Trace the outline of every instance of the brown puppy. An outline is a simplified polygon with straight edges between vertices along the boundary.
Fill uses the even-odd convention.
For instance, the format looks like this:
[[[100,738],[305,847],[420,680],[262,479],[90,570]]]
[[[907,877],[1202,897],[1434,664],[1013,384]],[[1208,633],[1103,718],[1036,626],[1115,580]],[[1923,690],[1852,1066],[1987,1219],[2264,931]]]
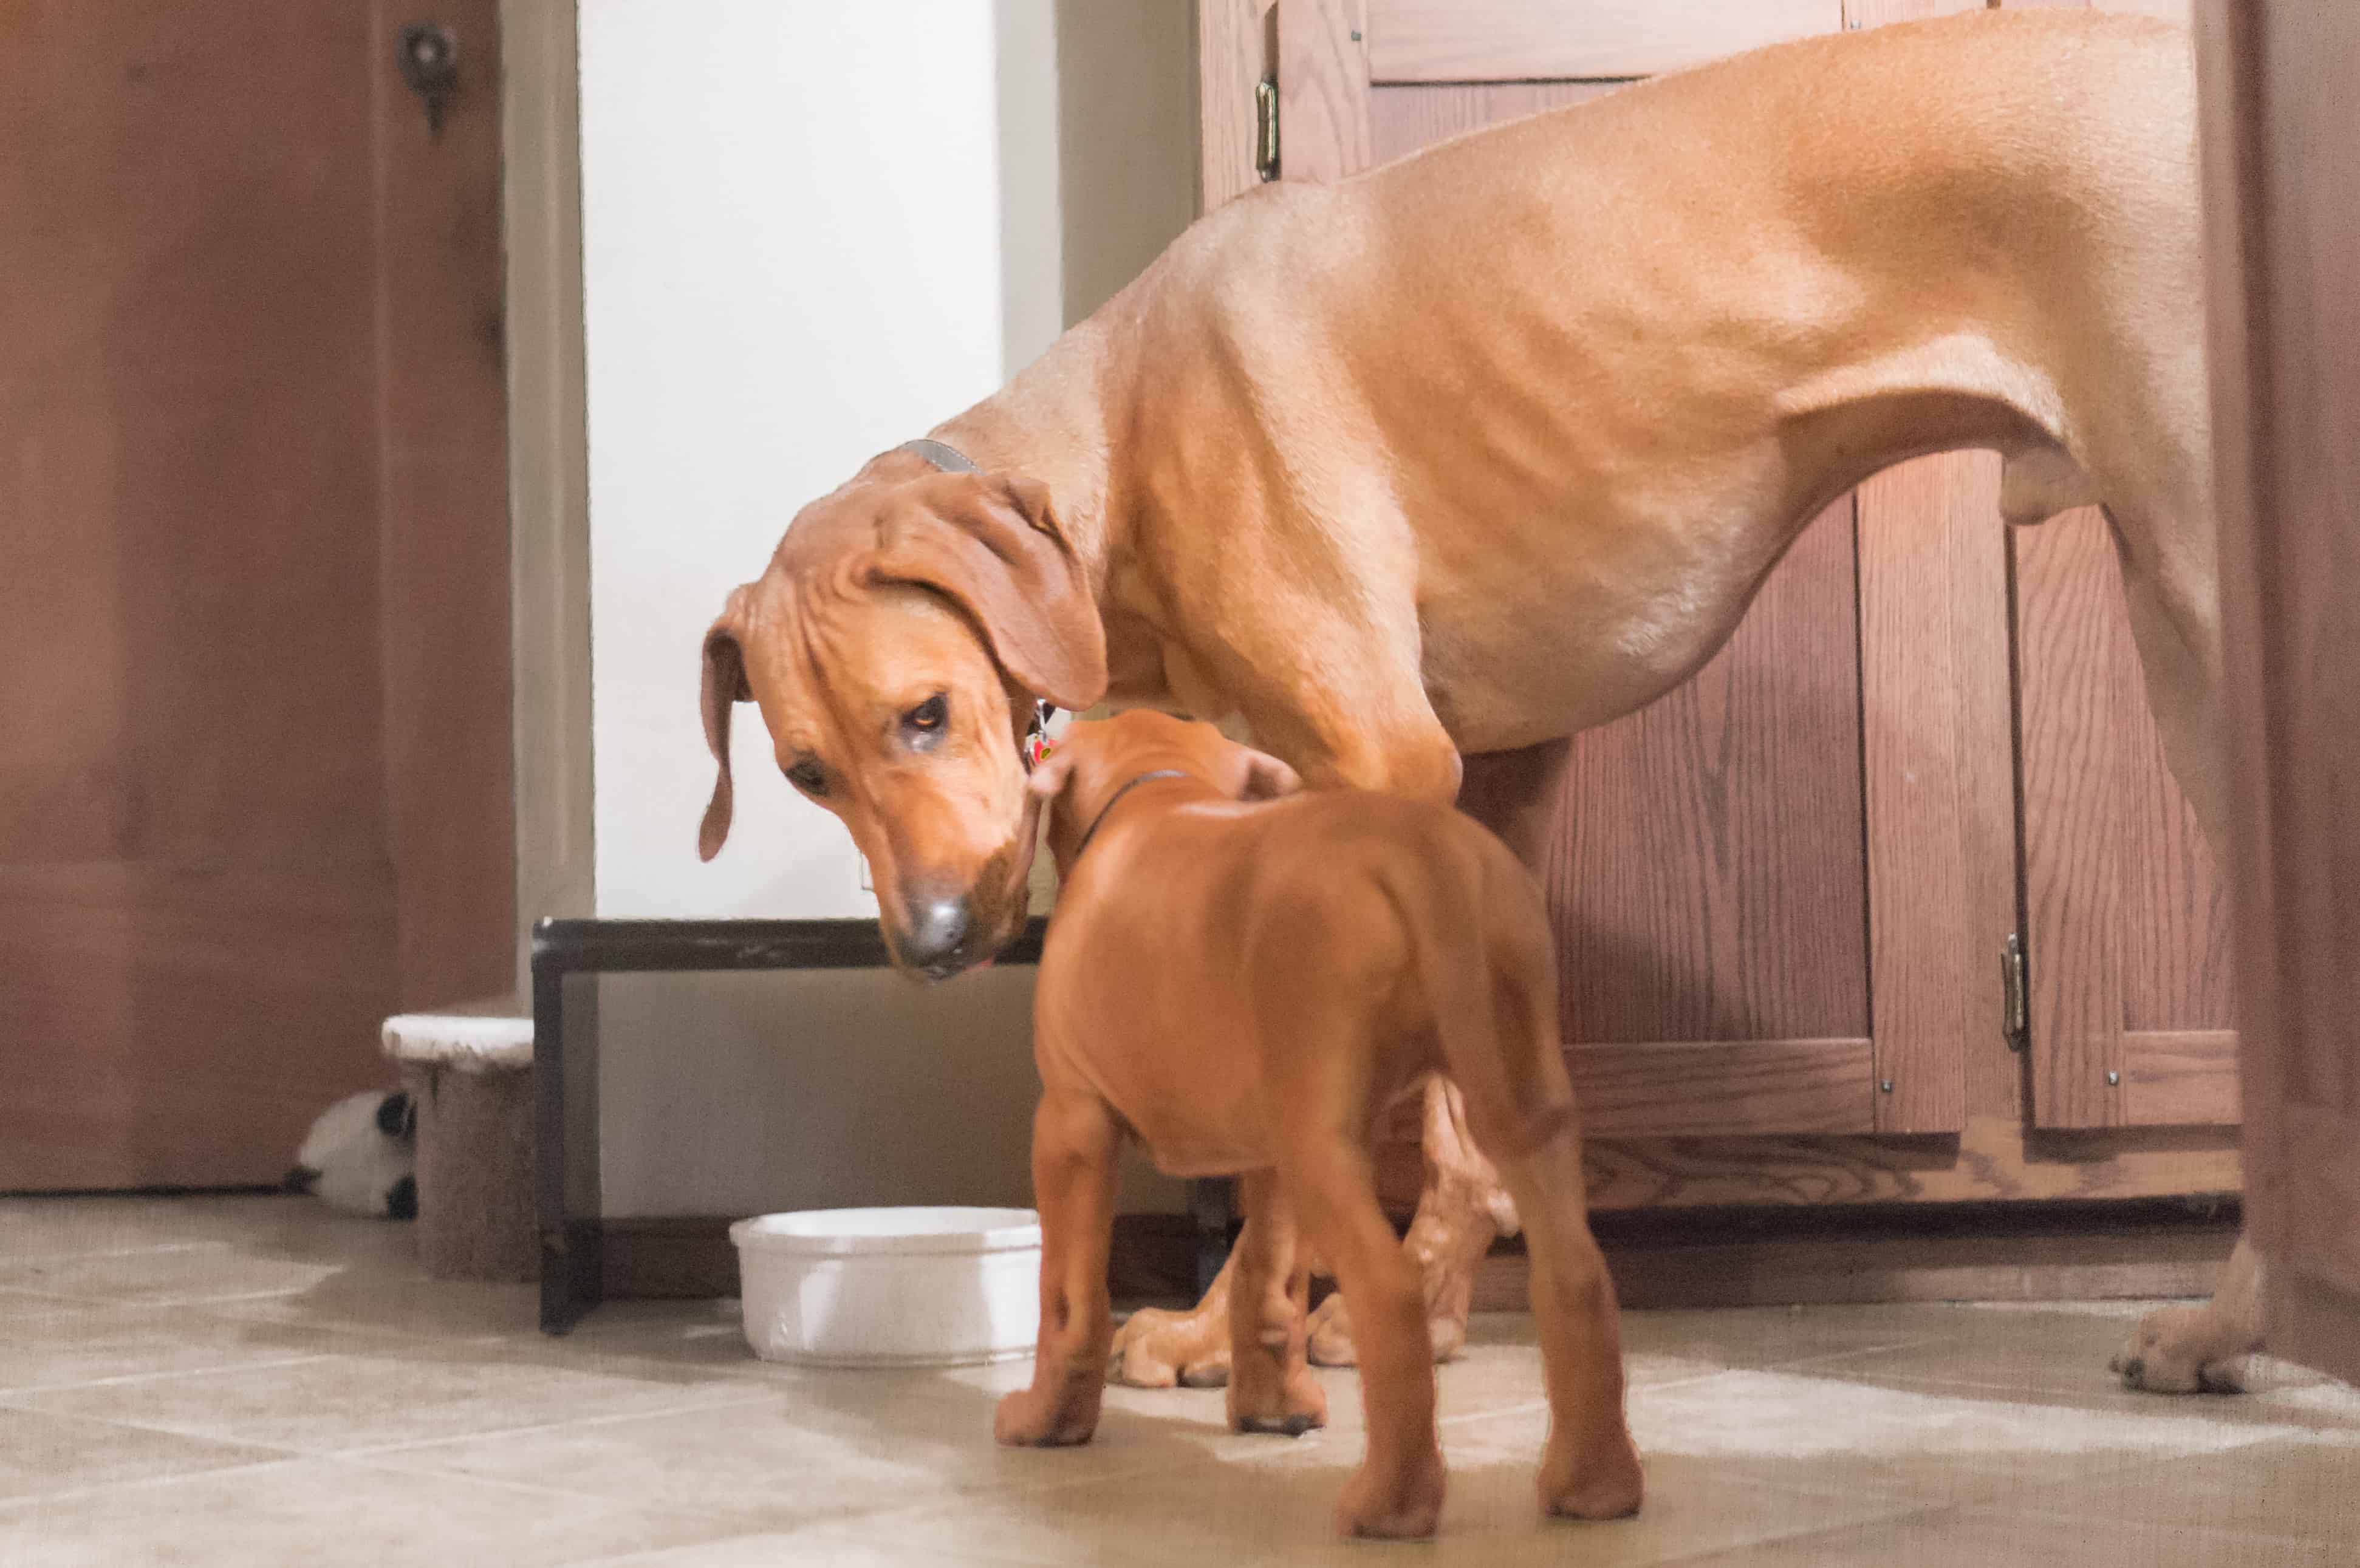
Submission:
[[[2135,17],[2010,8],[1806,40],[1657,79],[1594,102],[1467,136],[1334,185],[1271,184],[1206,216],[1131,285],[1003,389],[803,508],[762,578],[737,593],[705,642],[706,730],[723,770],[701,841],[709,855],[727,829],[730,703],[758,700],[788,776],[846,822],[877,872],[881,920],[906,964],[939,975],[984,958],[1016,925],[1032,827],[1018,744],[1035,696],[1076,708],[1100,698],[1246,720],[1255,739],[1310,779],[1450,801],[1467,754],[1485,820],[1529,863],[1575,733],[1635,710],[1688,678],[1723,644],[1779,557],[1822,506],[1885,466],[1940,449],[1994,448],[2003,455],[2002,513],[2020,524],[2095,502],[2111,517],[2147,692],[2175,774],[2217,848],[2224,800],[2215,746],[2221,670],[2191,75],[2186,35]],[[1435,1261],[1437,1315],[1459,1314],[1491,1221],[1468,1152],[1428,1143],[1437,1171],[1415,1244]],[[1125,1375],[1166,1382],[1221,1335],[1216,1295],[1193,1321],[1142,1319],[1126,1328]],[[2193,1388],[2211,1348],[2240,1334],[2192,1334],[2175,1319],[2126,1365],[2134,1380]]]
[[[1433,1533],[1445,1492],[1423,1287],[1377,1203],[1370,1150],[1379,1113],[1432,1073],[1448,1070],[1463,1088],[1470,1121],[1524,1216],[1553,1420],[1538,1486],[1545,1511],[1588,1519],[1622,1517],[1640,1506],[1642,1473],[1623,1420],[1621,1348],[1613,1289],[1587,1225],[1577,1111],[1557,1042],[1553,945],[1539,890],[1503,844],[1450,809],[1356,790],[1284,795],[1298,782],[1291,768],[1202,724],[1140,712],[1070,729],[1032,786],[1053,803],[1049,840],[1062,879],[1035,993],[1035,1051],[1043,1085],[1032,1156],[1043,1235],[1042,1323],[1033,1384],[1001,1401],[995,1433],[1007,1444],[1076,1444],[1095,1432],[1111,1336],[1106,1279],[1117,1145],[1129,1131],[1172,1173],[1240,1173],[1253,1225],[1233,1265],[1229,1419],[1237,1430],[1297,1432],[1324,1422],[1325,1397],[1306,1365],[1306,1256],[1294,1224],[1333,1266],[1357,1323],[1368,1431],[1366,1460],[1338,1502],[1338,1528],[1345,1536],[1417,1537]]]

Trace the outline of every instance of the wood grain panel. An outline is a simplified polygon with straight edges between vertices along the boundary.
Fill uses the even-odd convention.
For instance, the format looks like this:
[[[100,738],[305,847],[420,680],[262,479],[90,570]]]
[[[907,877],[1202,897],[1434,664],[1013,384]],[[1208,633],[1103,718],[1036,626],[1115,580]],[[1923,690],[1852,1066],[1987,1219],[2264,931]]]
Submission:
[[[1605,95],[1626,83],[1612,82],[1511,82],[1385,85],[1370,93],[1371,141],[1374,161],[1383,164],[1453,136]]]
[[[1579,736],[1561,799],[1545,877],[1558,935],[1565,1038],[1569,1043],[1866,1038],[1869,1027],[1853,513],[1849,496],[1812,524],[1772,575],[1730,643],[1691,681],[1636,714]]]
[[[1278,6],[1281,177],[1290,180],[1319,182],[1336,180],[1371,167],[1372,159],[1364,0],[1286,0]]]
[[[1198,38],[1199,212],[1207,212],[1258,185],[1256,85],[1275,71],[1273,0],[1198,0],[1196,11]]]
[[[1899,1133],[1956,1131],[1965,1118],[1966,994],[1980,965],[1970,942],[1958,710],[1960,680],[1953,659],[1950,546],[1960,523],[1990,519],[1953,517],[1954,505],[1982,499],[1968,479],[1968,458],[1938,455],[1871,478],[1857,493],[1862,702],[1873,1037],[1875,1041],[1876,1129]]]
[[[88,863],[0,866],[0,1042],[4,1042],[8,1092],[0,1095],[0,1190],[275,1182],[311,1118],[335,1096],[387,1077],[376,1041],[378,1022],[394,1008],[397,981],[392,877],[383,864],[285,870]]]
[[[2192,811],[2169,773],[2123,605],[2120,570],[2108,525],[2099,512],[2085,509],[2017,534],[2016,552],[2022,684],[2021,708],[2027,940],[2032,984],[2033,1113],[2039,1127],[2138,1125],[2141,1115],[2127,1099],[2130,1053],[2144,1036],[2227,1029],[2234,1019],[2225,894]],[[2170,1110],[2172,1099],[2148,1094],[2143,1104]]]
[[[2124,924],[2121,947],[2125,1029],[2134,1030],[2231,1029],[2234,1021],[2230,921],[2225,886],[2190,803],[2173,780],[2125,623],[2120,627],[2114,705],[2125,791],[2120,802]],[[2116,583],[2120,571],[2108,560]]]
[[[2018,534],[2016,540],[2023,822],[2033,1116],[2039,1127],[2119,1126],[2124,1117],[2119,1079],[2123,1035],[2121,800],[2132,782],[2125,775],[2119,714],[2122,665],[2128,638],[2110,530],[2101,512],[2086,507]]]
[[[2242,1170],[2235,1139],[2214,1127],[2027,1135],[2016,1117],[1976,1114],[1956,1138],[1591,1138],[1584,1142],[1588,1192],[1594,1209],[1632,1209],[1740,1204],[1942,1203],[1980,1201],[2103,1200],[2240,1191]],[[1413,1138],[1382,1144],[1378,1160],[1381,1195],[1389,1207],[1405,1214],[1415,1203],[1424,1180],[1418,1148]]]
[[[1899,1301],[2073,1301],[2107,1299],[2202,1296],[2211,1292],[2234,1241],[2234,1225],[2216,1223],[2158,1227],[2091,1226],[2078,1233],[2020,1235],[1994,1225],[1990,1233],[1957,1236],[1886,1233],[1864,1223],[1855,1236],[1679,1245],[1600,1237],[1620,1306],[1628,1311]],[[1529,1263],[1522,1248],[1501,1247],[1480,1264],[1473,1289],[1474,1311],[1529,1311]]]
[[[1852,1039],[1595,1045],[1568,1050],[1567,1058],[1586,1134],[1606,1137],[1674,1137],[1866,1133],[1876,1129],[1870,1040]]]
[[[2137,1126],[2234,1126],[2240,1119],[2236,1034],[2230,1029],[2136,1033],[2125,1036],[2124,1073],[2127,1124]]]
[[[1367,0],[1370,80],[1385,82],[1634,78],[1668,71],[1776,41],[1841,29],[1841,0],[1584,0],[1579,5],[1537,5],[1529,0]]]

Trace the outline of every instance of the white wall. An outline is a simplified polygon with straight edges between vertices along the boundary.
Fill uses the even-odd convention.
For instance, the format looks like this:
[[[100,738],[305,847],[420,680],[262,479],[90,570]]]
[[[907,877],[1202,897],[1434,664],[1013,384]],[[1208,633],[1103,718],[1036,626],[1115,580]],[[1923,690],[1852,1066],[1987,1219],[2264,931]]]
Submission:
[[[605,916],[832,916],[873,913],[848,836],[784,785],[750,708],[736,731],[737,822],[727,851],[707,867],[695,861],[694,828],[713,779],[696,713],[697,642],[731,585],[756,576],[796,506],[845,479],[865,460],[989,393],[1003,378],[994,13],[975,0],[870,0],[862,5],[784,4],[774,0],[583,0],[581,31],[597,906]]]
[[[1120,283],[1176,234],[1194,199],[1188,6],[1171,0],[874,0],[855,6],[762,0],[580,0],[580,38],[596,908],[601,916],[873,916],[848,834],[782,783],[756,712],[739,708],[733,751],[738,806],[730,842],[709,866],[696,861],[694,833],[714,778],[697,716],[698,642],[730,586],[757,575],[793,511],[882,451],[987,395],[1098,299],[1068,299],[1068,273]],[[1011,1199],[1027,1191],[1025,1129],[1032,1094],[1026,974],[1017,970],[919,992],[894,975],[675,976],[603,983],[603,1137],[608,1214],[737,1213],[785,1203]],[[1077,136],[1164,141],[1130,161],[1099,146],[1076,166]],[[1133,1181],[1132,1207],[1175,1207],[1176,1186]],[[1072,213],[1065,211],[1065,171],[1084,166]]]

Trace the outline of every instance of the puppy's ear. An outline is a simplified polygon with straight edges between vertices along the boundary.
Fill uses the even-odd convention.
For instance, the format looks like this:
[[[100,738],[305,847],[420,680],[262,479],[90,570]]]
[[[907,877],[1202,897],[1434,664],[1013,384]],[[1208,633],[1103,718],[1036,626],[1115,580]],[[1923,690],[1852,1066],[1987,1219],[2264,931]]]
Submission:
[[[722,846],[730,828],[735,804],[730,757],[731,715],[735,702],[751,701],[739,643],[739,613],[744,589],[733,590],[727,607],[708,630],[703,647],[701,708],[705,735],[717,768],[716,782],[701,822],[698,844],[701,861],[711,861]]]
[[[980,628],[996,660],[1028,691],[1070,712],[1088,708],[1103,696],[1108,679],[1104,634],[1082,565],[1054,517],[1045,485],[1017,475],[945,475],[926,485],[923,501],[890,518],[866,574],[870,583],[912,583],[938,591],[958,604]]]
[[[1273,757],[1251,748],[1240,746],[1244,764],[1242,780],[1235,790],[1238,800],[1250,801],[1273,800],[1295,792],[1303,787],[1300,776],[1286,763]]]

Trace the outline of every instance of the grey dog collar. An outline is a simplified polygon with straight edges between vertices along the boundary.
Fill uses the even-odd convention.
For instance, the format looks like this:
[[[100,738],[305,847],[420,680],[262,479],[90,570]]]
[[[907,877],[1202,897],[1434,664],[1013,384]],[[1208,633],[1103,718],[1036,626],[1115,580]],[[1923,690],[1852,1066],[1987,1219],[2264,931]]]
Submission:
[[[978,465],[954,448],[945,443],[930,439],[918,439],[902,443],[895,450],[910,452],[919,456],[942,472],[957,474],[980,472]]]

